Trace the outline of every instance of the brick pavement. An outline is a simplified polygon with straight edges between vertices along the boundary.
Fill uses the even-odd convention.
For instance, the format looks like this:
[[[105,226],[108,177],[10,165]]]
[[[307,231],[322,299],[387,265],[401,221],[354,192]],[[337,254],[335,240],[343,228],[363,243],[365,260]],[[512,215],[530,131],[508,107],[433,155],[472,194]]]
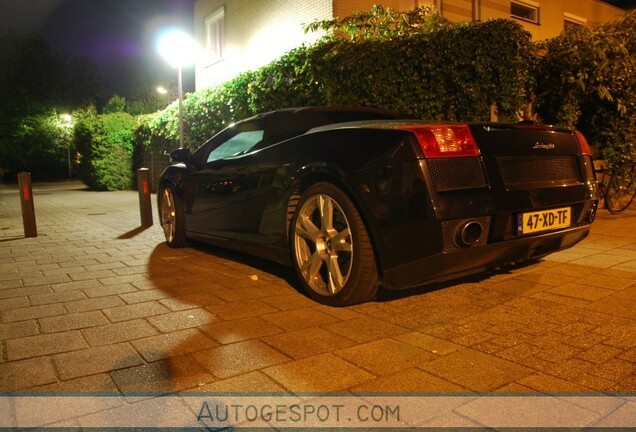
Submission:
[[[442,392],[470,391],[545,392],[636,391],[636,210],[615,217],[602,210],[589,238],[575,248],[553,255],[539,263],[445,284],[387,295],[378,302],[341,309],[320,306],[294,290],[291,269],[207,246],[173,250],[163,244],[159,225],[140,230],[136,192],[88,192],[76,183],[36,186],[34,195],[39,237],[24,240],[16,187],[0,188],[0,391],[120,392],[139,391],[337,391]]]

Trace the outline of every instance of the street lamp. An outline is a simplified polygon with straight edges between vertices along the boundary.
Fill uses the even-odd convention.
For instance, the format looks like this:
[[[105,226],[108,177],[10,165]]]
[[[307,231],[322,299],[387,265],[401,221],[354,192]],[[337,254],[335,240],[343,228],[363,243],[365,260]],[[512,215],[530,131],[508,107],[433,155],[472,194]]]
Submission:
[[[183,101],[182,68],[191,64],[194,62],[194,43],[191,37],[183,31],[175,29],[171,29],[162,33],[158,38],[157,48],[161,56],[173,67],[178,69],[178,92],[179,120],[180,148],[184,147]]]

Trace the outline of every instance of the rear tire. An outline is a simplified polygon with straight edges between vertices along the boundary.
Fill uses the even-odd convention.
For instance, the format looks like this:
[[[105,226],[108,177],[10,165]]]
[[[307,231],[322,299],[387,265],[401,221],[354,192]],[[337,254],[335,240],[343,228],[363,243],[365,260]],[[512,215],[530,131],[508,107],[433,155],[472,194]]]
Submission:
[[[605,203],[607,208],[611,213],[616,214],[623,212],[633,201],[636,194],[636,163],[629,162],[620,166],[612,175],[608,184],[605,199]]]
[[[300,280],[308,295],[320,303],[333,306],[345,306],[369,301],[375,298],[378,292],[378,274],[374,251],[364,223],[359,213],[347,195],[334,185],[322,182],[310,186],[303,194],[297,205],[290,227],[290,244],[293,265]]]
[[[162,187],[159,191],[159,203],[160,223],[163,230],[167,245],[173,248],[183,247],[187,245],[187,240],[185,232],[185,218],[182,210],[179,204],[179,199],[171,187]]]

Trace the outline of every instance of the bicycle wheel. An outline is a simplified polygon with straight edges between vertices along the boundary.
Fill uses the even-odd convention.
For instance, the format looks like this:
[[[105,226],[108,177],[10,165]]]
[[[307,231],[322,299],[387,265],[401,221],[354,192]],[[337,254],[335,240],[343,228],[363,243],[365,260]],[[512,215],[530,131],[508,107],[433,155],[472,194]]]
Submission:
[[[632,202],[636,195],[636,163],[632,162],[628,162],[620,166],[612,175],[607,185],[605,200],[607,209],[614,214],[622,213]]]

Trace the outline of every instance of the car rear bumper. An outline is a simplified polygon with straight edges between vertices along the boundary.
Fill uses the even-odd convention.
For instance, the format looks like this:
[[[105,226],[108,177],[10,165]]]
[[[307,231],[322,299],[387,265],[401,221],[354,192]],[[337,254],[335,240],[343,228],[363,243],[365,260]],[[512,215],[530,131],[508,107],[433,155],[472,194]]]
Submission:
[[[486,271],[500,266],[507,263],[535,259],[573,246],[588,236],[591,225],[585,225],[564,230],[495,243],[478,245],[444,252],[419,259],[384,270],[383,285],[385,289],[406,289],[429,283],[444,281]]]

